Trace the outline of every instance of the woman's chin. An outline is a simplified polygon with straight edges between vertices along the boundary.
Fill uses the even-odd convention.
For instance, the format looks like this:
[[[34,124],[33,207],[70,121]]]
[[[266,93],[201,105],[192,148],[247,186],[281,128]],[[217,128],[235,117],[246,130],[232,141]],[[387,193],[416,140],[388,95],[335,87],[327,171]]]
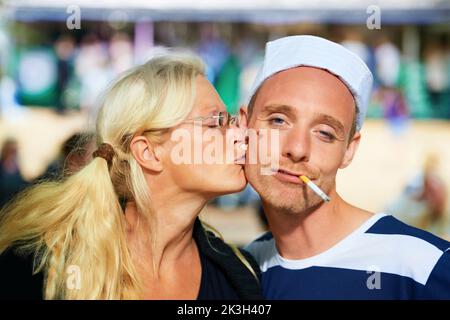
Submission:
[[[223,177],[220,181],[220,190],[217,190],[218,194],[218,196],[235,193],[239,192],[245,189],[246,185],[247,185],[247,181],[243,170],[241,170],[241,172],[233,176],[232,175],[226,176]]]
[[[238,176],[234,178],[233,179],[232,177],[233,181],[230,181],[229,187],[230,185],[229,191],[226,193],[234,193],[239,192],[245,189],[247,182],[243,169],[238,173]],[[232,179],[230,178],[229,178],[230,180]]]

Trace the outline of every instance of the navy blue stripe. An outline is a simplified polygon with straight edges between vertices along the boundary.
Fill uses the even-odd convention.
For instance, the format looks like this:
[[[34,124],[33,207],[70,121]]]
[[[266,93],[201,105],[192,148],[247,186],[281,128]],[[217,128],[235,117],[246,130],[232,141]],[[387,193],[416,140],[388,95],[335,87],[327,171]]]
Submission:
[[[273,237],[273,236],[271,232],[267,232],[261,236],[254,241],[255,242],[259,242],[271,240]]]
[[[377,299],[387,300],[396,299],[413,299],[428,298],[424,292],[425,286],[408,277],[383,272],[379,273],[379,282],[377,281],[373,272],[329,267],[314,267],[298,270],[294,270],[286,269],[280,266],[276,266],[271,268],[264,272],[262,278],[263,293],[266,299],[290,299],[294,300],[301,299],[335,300],[356,299],[368,300]],[[372,285],[372,289],[369,289],[368,283]]]
[[[441,257],[436,264],[426,284],[426,289],[424,293],[424,299],[443,299],[450,300],[450,252],[446,251]]]
[[[430,233],[425,231],[408,225],[402,222],[394,217],[389,215],[381,218],[370,228],[365,233],[378,234],[385,234],[406,235],[415,237],[423,240],[435,246],[441,250],[444,251],[450,248],[450,242],[444,240]]]

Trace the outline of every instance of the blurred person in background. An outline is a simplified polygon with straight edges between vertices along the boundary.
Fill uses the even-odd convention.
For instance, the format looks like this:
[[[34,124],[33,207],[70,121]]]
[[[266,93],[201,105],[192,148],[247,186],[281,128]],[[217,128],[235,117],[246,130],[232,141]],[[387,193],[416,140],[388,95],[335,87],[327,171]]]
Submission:
[[[67,108],[67,105],[65,99],[65,91],[68,86],[70,78],[73,72],[74,57],[75,49],[75,41],[72,36],[68,35],[61,35],[55,43],[55,50],[57,57],[57,69],[56,100],[56,109],[59,114],[64,114]]]
[[[393,132],[398,135],[402,133],[407,127],[408,122],[409,118],[409,111],[407,103],[405,98],[401,91],[395,87],[388,87],[381,85],[378,89],[376,94],[376,98],[380,101],[382,109],[382,113],[384,118]]]
[[[450,77],[449,79],[450,63],[448,55],[445,48],[439,41],[435,40],[426,47],[424,56],[425,72],[427,89],[433,111],[433,115],[437,117],[442,117],[449,118],[450,116],[448,93],[450,89]]]
[[[88,114],[90,118],[94,119],[97,111],[95,108],[97,98],[102,91],[113,77],[109,63],[108,51],[105,45],[101,43],[101,42],[95,34],[91,33],[84,36],[81,42],[81,46],[75,62],[76,69],[76,73],[80,81],[81,86],[80,91],[80,109]]]
[[[436,155],[430,154],[425,164],[423,176],[423,189],[421,194],[419,195],[418,200],[427,203],[427,210],[417,225],[420,228],[441,236],[450,240],[450,227],[447,213],[446,215],[447,197],[447,189],[437,170],[439,162]]]
[[[397,86],[401,63],[401,55],[400,51],[392,41],[388,37],[384,35],[380,35],[376,40],[375,47],[375,61],[376,65],[375,70],[376,75],[375,79],[377,80],[378,84],[387,87],[395,87]]]
[[[378,86],[375,95],[381,106],[383,116],[387,121],[394,133],[398,134],[402,133],[405,128],[406,121],[409,119],[409,110],[404,96],[401,90],[397,88],[401,64],[401,55],[399,50],[393,42],[388,37],[381,35],[376,39],[375,54],[375,73]]]
[[[133,45],[131,41],[129,36],[125,33],[115,33],[112,37],[110,41],[109,48],[109,53],[111,60],[111,65],[113,74],[119,74],[132,67],[133,65]]]
[[[28,184],[21,174],[18,161],[18,146],[17,142],[13,139],[7,139],[3,144],[1,149],[0,164],[0,208],[2,207],[9,201],[18,193],[25,188]]]
[[[216,79],[220,71],[227,60],[230,54],[230,49],[226,42],[220,37],[220,33],[218,28],[216,24],[210,23],[205,23],[200,26],[200,37],[198,45],[196,50],[199,56],[205,61],[206,69],[206,74],[207,78],[211,83],[215,84]]]
[[[350,29],[345,31],[344,32],[344,38],[340,44],[344,47],[350,51],[354,53],[359,57],[369,66],[371,61],[371,54],[370,50],[368,46],[365,42],[362,35],[360,31]]]
[[[416,227],[423,229],[450,240],[450,223],[447,208],[448,201],[447,196],[447,187],[439,175],[438,166],[439,168],[439,159],[436,154],[430,153],[427,157],[421,172],[408,182],[401,195],[389,205],[386,211],[390,212],[401,220]]]
[[[205,77],[203,63],[194,55],[167,53],[127,72],[114,82],[105,95],[96,123],[96,139],[98,147],[89,163],[76,173],[60,181],[42,183],[25,191],[16,201],[3,208],[0,223],[0,296],[4,298],[89,299],[260,299],[259,268],[248,253],[226,243],[197,217],[208,201],[217,196],[240,191],[247,185],[242,165],[236,162],[246,156],[241,145],[246,142],[238,127],[238,118],[228,114],[223,103],[211,83]],[[188,133],[188,145],[194,145],[194,129],[206,128],[223,138],[231,127],[234,133],[232,147],[238,156],[230,162],[209,164],[177,163],[172,158],[180,143],[171,139],[172,133]],[[67,285],[68,273],[76,272],[77,280]],[[210,143],[203,142],[200,146],[202,153]]]
[[[55,161],[50,164],[42,175],[35,179],[35,183],[38,183],[44,180],[56,180],[68,175],[70,175],[76,172],[90,161],[92,154],[95,150],[95,134],[87,132],[85,133],[76,133],[71,136],[64,142],[60,153]]]

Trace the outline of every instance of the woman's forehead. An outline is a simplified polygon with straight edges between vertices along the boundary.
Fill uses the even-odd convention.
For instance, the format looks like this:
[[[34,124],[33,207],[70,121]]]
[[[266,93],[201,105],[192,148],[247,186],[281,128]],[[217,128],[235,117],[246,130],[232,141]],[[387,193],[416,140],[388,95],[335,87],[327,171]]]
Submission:
[[[210,113],[216,111],[225,111],[225,107],[219,95],[214,87],[206,78],[202,76],[198,76],[197,79],[196,96],[195,103],[194,107],[195,111],[200,112],[203,114]]]

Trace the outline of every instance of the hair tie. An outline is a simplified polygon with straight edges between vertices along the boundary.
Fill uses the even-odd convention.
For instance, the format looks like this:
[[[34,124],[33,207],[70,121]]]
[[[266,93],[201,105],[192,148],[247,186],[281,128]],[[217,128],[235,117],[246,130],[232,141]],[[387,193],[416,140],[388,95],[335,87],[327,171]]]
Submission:
[[[104,143],[100,144],[96,151],[93,152],[93,157],[100,157],[106,160],[108,164],[108,167],[110,167],[112,163],[113,157],[115,156],[115,152],[112,146],[108,143]]]

